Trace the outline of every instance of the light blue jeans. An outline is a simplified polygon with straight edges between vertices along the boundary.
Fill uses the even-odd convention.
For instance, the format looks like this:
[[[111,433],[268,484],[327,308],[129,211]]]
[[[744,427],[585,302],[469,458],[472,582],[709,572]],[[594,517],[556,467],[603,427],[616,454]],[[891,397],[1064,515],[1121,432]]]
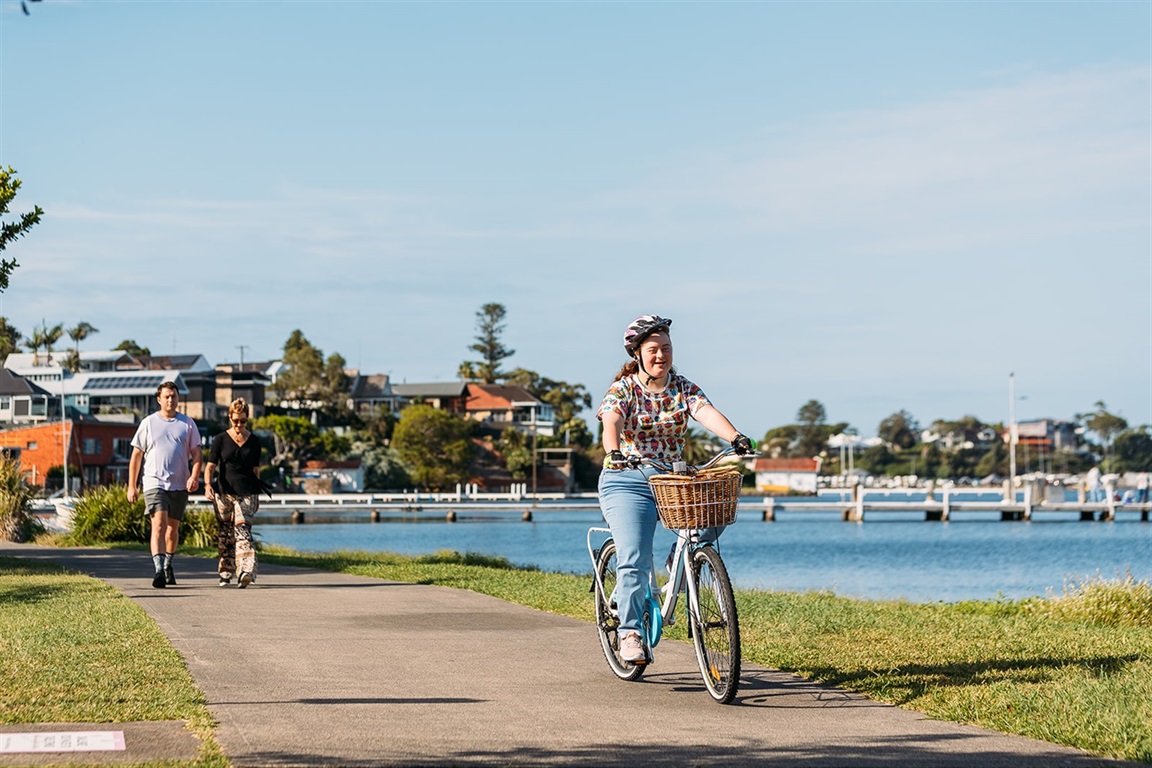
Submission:
[[[647,481],[649,475],[656,474],[656,469],[645,468],[618,470],[604,469],[600,475],[598,487],[600,504],[603,516],[612,532],[617,551],[616,596],[619,613],[621,636],[629,630],[643,635],[643,616],[650,583],[653,577],[653,540],[658,519],[654,497]]]
[[[654,497],[648,482],[648,477],[659,472],[649,467],[637,469],[619,470],[604,469],[600,475],[598,487],[600,504],[603,516],[612,532],[617,551],[616,594],[620,623],[620,634],[634,630],[643,637],[643,617],[649,592],[657,596],[653,571],[653,544],[658,518]],[[700,541],[715,541],[724,528],[711,528],[700,531]]]

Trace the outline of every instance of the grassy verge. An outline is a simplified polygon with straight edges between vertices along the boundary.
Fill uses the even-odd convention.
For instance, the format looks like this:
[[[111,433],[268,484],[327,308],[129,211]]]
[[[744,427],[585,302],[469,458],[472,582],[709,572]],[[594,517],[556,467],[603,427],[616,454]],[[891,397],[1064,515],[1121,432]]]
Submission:
[[[1063,596],[1046,600],[922,604],[854,600],[823,593],[738,592],[745,661],[795,672],[938,718],[967,723],[1083,749],[1098,755],[1152,763],[1152,587],[1130,581],[1080,585]],[[27,567],[18,560],[0,561],[0,700],[0,719],[6,722],[85,720],[89,701],[99,701],[100,720],[187,719],[211,742],[211,720],[179,657],[147,617],[115,591],[85,577]],[[356,553],[313,556],[265,547],[261,561],[471,590],[559,614],[591,621],[589,578],[514,568],[503,559],[444,552],[422,557]],[[124,694],[154,685],[157,679],[167,680],[172,690]],[[218,754],[206,754],[196,766],[227,765]],[[128,678],[112,685],[106,672],[117,667]],[[26,700],[16,720],[6,703]],[[43,657],[56,653],[54,673]],[[683,639],[682,624],[670,636]]]
[[[214,721],[180,656],[145,612],[113,588],[97,580],[57,568],[14,558],[0,558],[0,695],[0,721],[9,724],[48,722],[110,722],[182,720],[202,739],[201,757],[196,762],[170,761],[153,764],[170,768],[211,768],[228,765],[213,736]]]

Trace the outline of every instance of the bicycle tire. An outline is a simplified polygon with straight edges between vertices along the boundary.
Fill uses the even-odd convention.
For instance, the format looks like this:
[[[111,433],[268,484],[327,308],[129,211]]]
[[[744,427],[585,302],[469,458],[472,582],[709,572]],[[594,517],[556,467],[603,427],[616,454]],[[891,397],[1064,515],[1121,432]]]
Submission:
[[[726,704],[732,701],[739,686],[741,659],[739,626],[735,600],[726,568],[718,552],[713,547],[707,546],[693,551],[691,561],[691,577],[695,585],[696,603],[690,606],[690,621],[695,649],[702,677],[709,694],[719,703]]]
[[[623,680],[630,681],[638,679],[644,671],[644,665],[637,665],[623,660],[619,654],[619,617],[611,602],[616,582],[616,548],[613,540],[609,539],[601,548],[597,562],[597,576],[595,587],[595,613],[596,625],[602,648],[609,667],[616,676]]]

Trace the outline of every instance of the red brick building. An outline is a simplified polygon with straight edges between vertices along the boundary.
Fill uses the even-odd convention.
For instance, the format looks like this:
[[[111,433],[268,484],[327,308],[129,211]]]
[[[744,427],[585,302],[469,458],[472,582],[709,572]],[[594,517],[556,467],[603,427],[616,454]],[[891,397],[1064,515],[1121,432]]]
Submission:
[[[0,432],[0,449],[18,458],[28,481],[31,485],[43,486],[49,469],[63,467],[64,447],[67,440],[70,481],[77,477],[82,485],[95,485],[127,483],[129,458],[131,454],[130,442],[137,428],[134,424],[100,422],[80,419],[62,423],[58,421]]]

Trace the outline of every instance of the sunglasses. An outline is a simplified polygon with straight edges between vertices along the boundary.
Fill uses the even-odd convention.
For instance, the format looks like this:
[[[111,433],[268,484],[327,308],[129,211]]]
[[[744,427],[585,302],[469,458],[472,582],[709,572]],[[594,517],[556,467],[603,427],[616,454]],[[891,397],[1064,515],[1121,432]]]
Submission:
[[[230,420],[234,424],[245,424],[249,421],[248,420],[247,418],[237,419],[234,418]]]

